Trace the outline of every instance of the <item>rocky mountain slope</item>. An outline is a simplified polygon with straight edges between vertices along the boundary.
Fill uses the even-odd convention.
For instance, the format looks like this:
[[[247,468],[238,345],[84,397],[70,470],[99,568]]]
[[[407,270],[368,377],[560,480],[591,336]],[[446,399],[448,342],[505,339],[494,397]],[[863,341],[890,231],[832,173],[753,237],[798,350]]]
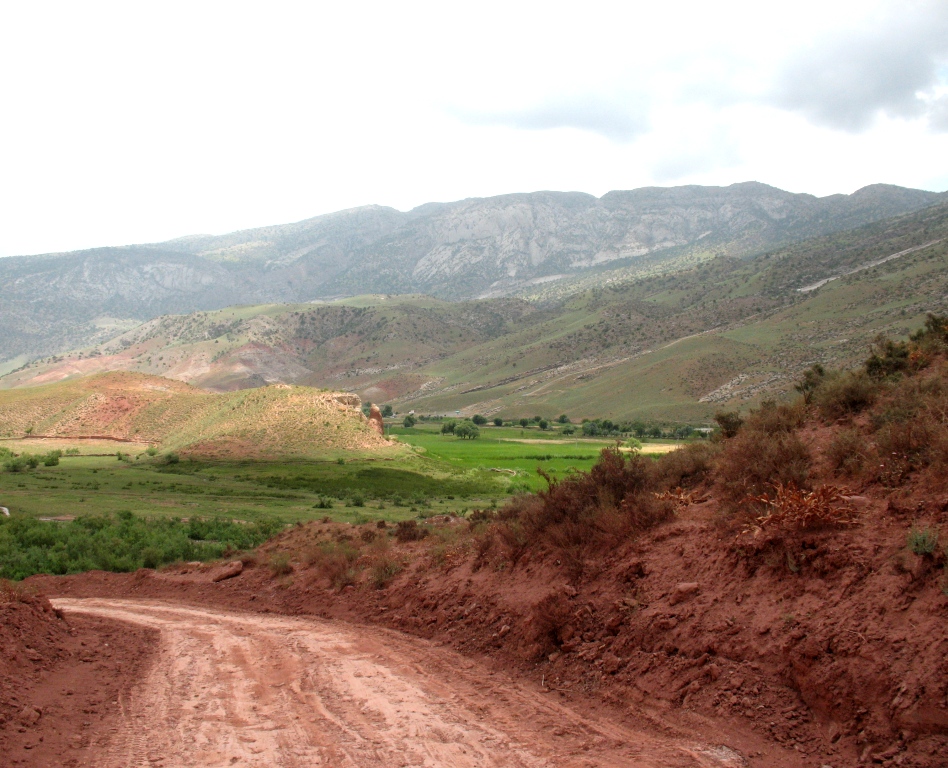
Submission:
[[[166,376],[212,390],[225,391],[282,382],[349,390],[368,400],[426,412],[462,412],[515,417],[566,413],[578,416],[706,422],[724,404],[746,405],[785,392],[803,369],[814,362],[845,367],[863,360],[876,333],[904,336],[930,312],[948,312],[948,205],[942,204],[846,232],[800,242],[754,258],[715,257],[692,268],[633,280],[623,268],[601,273],[599,284],[556,301],[532,302],[512,298],[451,302],[420,296],[361,297],[322,304],[263,305],[156,318],[85,351],[42,359],[0,379],[0,387],[30,386],[108,370],[131,370]]]
[[[876,184],[851,194],[817,198],[750,182],[724,188],[695,186],[610,192],[601,198],[579,193],[540,192],[424,205],[406,213],[378,206],[353,209],[292,224],[243,231],[221,236],[192,236],[160,244],[130,246],[0,260],[0,361],[26,360],[103,341],[120,328],[164,314],[211,310],[231,305],[294,302],[367,293],[425,293],[451,300],[511,294],[543,283],[608,267],[649,263],[655,268],[720,256],[747,257],[787,243],[839,231],[932,205],[945,198],[940,194]]]

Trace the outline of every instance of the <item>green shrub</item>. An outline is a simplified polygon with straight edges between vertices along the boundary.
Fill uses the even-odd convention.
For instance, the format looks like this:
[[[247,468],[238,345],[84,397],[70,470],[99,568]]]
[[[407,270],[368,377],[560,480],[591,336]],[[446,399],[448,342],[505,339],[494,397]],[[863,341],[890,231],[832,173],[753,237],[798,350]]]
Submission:
[[[59,450],[53,450],[43,456],[43,462],[44,466],[55,466],[59,465],[61,456],[64,454]]]
[[[872,354],[866,361],[864,365],[866,374],[875,379],[881,379],[894,376],[908,370],[910,361],[910,348],[908,344],[903,342],[897,342],[887,338],[883,335],[878,335],[874,341]]]
[[[27,466],[26,460],[22,457],[14,457],[6,460],[3,465],[6,471],[14,473],[23,471]]]
[[[910,551],[917,555],[924,556],[930,556],[935,552],[938,542],[938,533],[930,529],[920,529],[913,526],[907,535],[907,545]]]
[[[242,525],[228,520],[208,520],[192,519],[188,524],[172,519],[146,519],[125,511],[112,516],[82,516],[71,522],[53,523],[26,517],[0,517],[0,578],[21,579],[37,573],[65,574],[97,569],[123,572],[180,561],[217,559],[230,552],[256,547],[283,527],[278,520],[265,520]]]

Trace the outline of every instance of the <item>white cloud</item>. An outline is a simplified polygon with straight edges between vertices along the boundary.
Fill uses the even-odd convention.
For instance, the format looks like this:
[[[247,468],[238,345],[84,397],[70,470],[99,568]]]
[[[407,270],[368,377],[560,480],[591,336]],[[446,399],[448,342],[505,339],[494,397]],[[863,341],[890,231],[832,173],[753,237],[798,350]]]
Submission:
[[[662,183],[724,184],[752,179],[803,192],[847,192],[874,181],[941,189],[948,175],[944,1],[910,3],[800,0],[789,7],[743,2],[672,4],[616,3],[341,4],[208,2],[196,3],[9,3],[0,8],[0,206],[0,255],[163,239],[294,220],[351,206],[378,203],[405,209],[424,202],[548,188],[596,193]]]

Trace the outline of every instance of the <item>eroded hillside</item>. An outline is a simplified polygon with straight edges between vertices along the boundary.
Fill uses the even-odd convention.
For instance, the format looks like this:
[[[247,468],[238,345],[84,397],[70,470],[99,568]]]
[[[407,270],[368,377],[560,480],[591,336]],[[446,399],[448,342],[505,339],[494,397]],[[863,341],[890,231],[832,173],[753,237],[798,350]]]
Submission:
[[[106,438],[150,443],[167,451],[210,458],[299,457],[325,456],[334,452],[390,450],[392,445],[371,428],[359,409],[360,399],[350,394],[278,385],[229,394],[212,394],[178,381],[136,373],[108,373],[32,388],[0,392],[0,435],[5,437]]]

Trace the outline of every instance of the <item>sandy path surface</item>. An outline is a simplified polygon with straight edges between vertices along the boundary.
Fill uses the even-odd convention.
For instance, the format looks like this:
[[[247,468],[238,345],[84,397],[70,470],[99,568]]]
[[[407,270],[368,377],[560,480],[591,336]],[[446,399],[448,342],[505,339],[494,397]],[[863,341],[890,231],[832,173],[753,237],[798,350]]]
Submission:
[[[121,705],[122,717],[94,736],[80,763],[105,768],[236,766],[386,766],[585,766],[633,766],[673,768],[727,768],[746,765],[740,755],[726,747],[687,741],[660,727],[640,731],[567,708],[557,700],[557,695],[494,673],[449,650],[387,630],[358,627],[323,620],[218,611],[147,600],[56,599],[53,604],[67,613],[82,613],[148,626],[160,631],[160,646],[150,670]]]

